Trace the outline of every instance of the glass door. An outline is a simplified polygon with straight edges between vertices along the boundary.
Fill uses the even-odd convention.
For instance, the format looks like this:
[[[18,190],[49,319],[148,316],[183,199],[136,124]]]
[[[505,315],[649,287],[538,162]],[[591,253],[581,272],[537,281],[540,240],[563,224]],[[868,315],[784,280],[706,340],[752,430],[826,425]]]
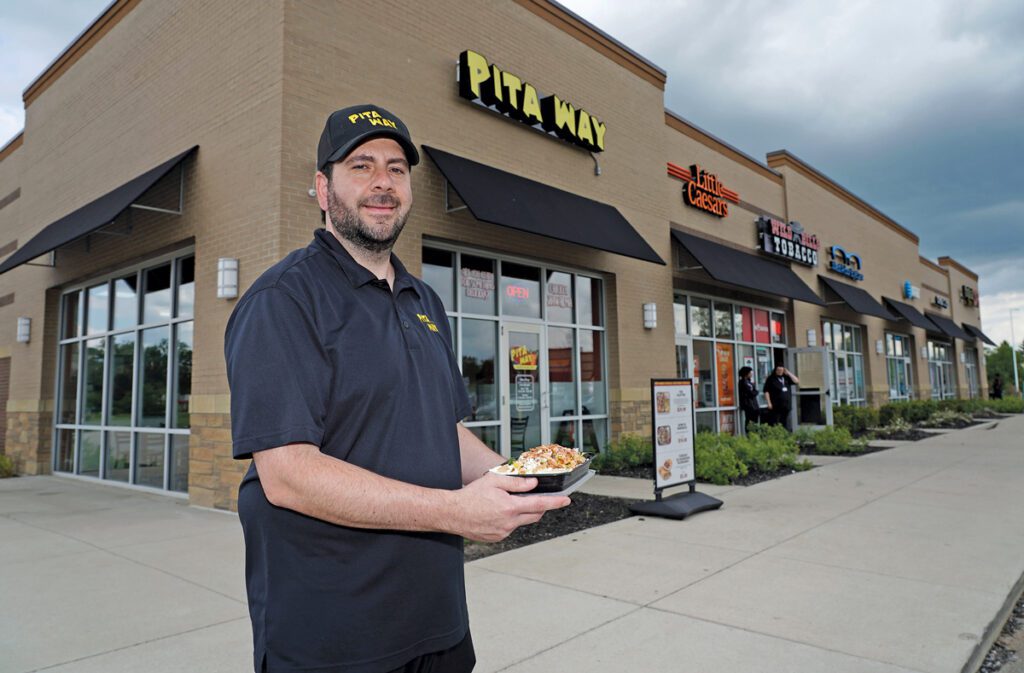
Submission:
[[[824,347],[788,348],[787,355],[788,367],[800,380],[800,384],[796,388],[796,398],[792,413],[795,414],[791,428],[803,425],[816,426],[832,425],[832,412],[828,350]]]
[[[539,325],[514,323],[505,323],[501,329],[501,351],[503,391],[502,399],[503,411],[502,454],[514,457],[525,450],[550,441],[547,383],[547,363],[544,357],[543,328]]]
[[[980,385],[978,373],[978,355],[976,349],[969,348],[965,350],[965,369],[967,378],[969,398],[974,400],[980,396]]]

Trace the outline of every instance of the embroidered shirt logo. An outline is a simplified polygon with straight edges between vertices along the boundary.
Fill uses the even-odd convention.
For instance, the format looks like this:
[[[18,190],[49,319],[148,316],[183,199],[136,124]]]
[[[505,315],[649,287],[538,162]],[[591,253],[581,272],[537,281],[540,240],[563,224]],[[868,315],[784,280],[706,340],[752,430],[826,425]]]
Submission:
[[[436,325],[427,315],[423,314],[417,314],[418,319],[432,332],[439,333],[439,331]]]

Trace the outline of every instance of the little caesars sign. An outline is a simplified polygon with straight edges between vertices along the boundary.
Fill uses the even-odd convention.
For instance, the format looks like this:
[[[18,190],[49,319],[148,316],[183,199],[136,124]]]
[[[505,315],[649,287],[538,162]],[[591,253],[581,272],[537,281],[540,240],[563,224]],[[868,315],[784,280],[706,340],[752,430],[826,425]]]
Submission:
[[[555,95],[541,97],[536,88],[516,75],[502,70],[478,53],[468,50],[460,53],[458,72],[459,95],[473,102],[477,101],[529,126],[538,126],[548,133],[592,152],[602,152],[605,148],[606,125],[584,109],[579,108]]]

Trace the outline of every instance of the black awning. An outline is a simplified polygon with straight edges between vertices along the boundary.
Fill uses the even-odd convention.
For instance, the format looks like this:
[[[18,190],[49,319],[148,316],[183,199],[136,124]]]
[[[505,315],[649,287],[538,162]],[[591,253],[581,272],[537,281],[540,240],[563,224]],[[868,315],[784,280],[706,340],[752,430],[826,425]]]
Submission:
[[[979,328],[967,323],[962,323],[964,330],[974,337],[981,340],[989,345],[996,346],[997,344],[985,335]]]
[[[423,148],[476,219],[522,231],[659,264],[666,264],[644,239],[614,207],[427,146]]]
[[[913,325],[924,329],[928,331],[936,331],[937,327],[914,307],[908,304],[891,299],[887,297],[883,297],[884,304],[894,313],[904,320],[908,321]]]
[[[17,250],[0,265],[0,274],[85,236],[113,221],[161,178],[165,176],[199,146],[195,146],[48,225]]]
[[[672,236],[693,256],[709,275],[721,282],[819,305],[824,305],[820,298],[788,267],[761,257],[743,252],[672,228]]]
[[[927,316],[939,329],[944,334],[950,337],[957,338],[967,341],[973,341],[974,337],[970,335],[958,326],[955,322],[948,318],[934,314],[928,312]]]
[[[868,293],[860,288],[819,275],[819,277],[829,289],[836,293],[850,308],[859,313],[878,317],[888,320],[897,320],[896,316],[891,313]]]

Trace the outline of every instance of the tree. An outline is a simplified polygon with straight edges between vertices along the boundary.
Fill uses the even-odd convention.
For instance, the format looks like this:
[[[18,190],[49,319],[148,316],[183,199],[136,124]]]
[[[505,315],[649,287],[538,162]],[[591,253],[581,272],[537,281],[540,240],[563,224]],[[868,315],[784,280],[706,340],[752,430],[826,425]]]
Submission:
[[[999,374],[1003,380],[1004,394],[1012,392],[1016,393],[1014,387],[1013,356],[1011,348],[1008,342],[1004,340],[998,347],[987,349],[986,354],[986,368],[990,387],[995,375]],[[1024,344],[1017,349],[1017,363],[1019,380],[1024,382]]]

